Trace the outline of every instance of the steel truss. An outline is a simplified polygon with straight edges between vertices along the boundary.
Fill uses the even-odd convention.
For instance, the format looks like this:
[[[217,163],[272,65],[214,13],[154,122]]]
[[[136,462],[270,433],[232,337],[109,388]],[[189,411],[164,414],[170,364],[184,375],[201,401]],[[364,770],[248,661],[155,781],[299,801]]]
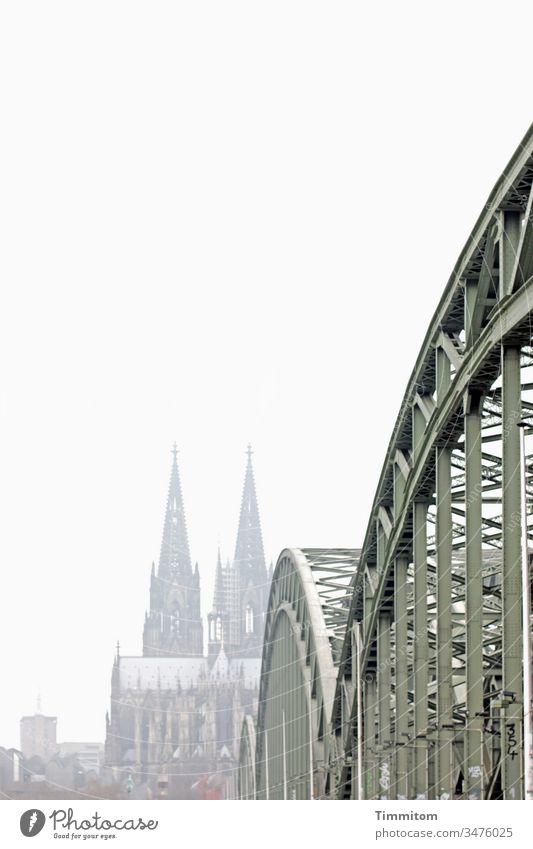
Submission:
[[[344,642],[332,718],[327,792],[335,797],[471,799],[524,797],[521,554],[522,518],[519,422],[532,415],[532,381],[533,233],[532,222],[533,134],[531,130],[490,197],[455,268],[427,334],[407,390],[387,454],[357,570],[347,633],[362,628],[360,685],[354,673],[353,639]],[[362,711],[346,685],[353,681],[354,692],[360,686]],[[528,495],[532,490],[530,457],[526,465]],[[364,781],[354,781],[359,760]]]
[[[341,578],[331,572],[330,587],[338,587],[339,598],[325,602],[323,578],[315,564],[328,562],[328,552],[282,552],[274,575],[265,634],[257,739],[257,788],[266,797],[265,772],[279,799],[287,796],[288,774],[302,776],[298,797],[313,797],[389,799],[524,798],[524,709],[522,601],[522,484],[519,422],[526,421],[526,496],[533,495],[533,334],[533,126],[494,188],[458,260],[424,339],[389,443],[360,556],[345,551]],[[310,681],[313,697],[311,712],[305,693]],[[306,749],[310,712],[312,749]],[[533,521],[526,538],[533,542]],[[291,692],[299,697],[289,708]]]

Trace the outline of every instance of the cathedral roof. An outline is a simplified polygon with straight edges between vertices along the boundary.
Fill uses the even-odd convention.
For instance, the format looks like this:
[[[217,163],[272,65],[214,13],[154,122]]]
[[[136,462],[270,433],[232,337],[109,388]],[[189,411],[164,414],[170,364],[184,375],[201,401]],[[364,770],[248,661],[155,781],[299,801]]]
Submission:
[[[262,659],[259,657],[247,657],[241,658],[235,657],[230,660],[230,669],[232,675],[238,675],[242,678],[244,686],[249,689],[253,689],[259,686]]]
[[[133,657],[121,656],[119,663],[120,688],[122,692],[129,690],[155,690],[159,689],[176,691],[180,688],[186,689],[197,685],[209,675],[207,657]],[[233,680],[240,679],[244,687],[252,689],[258,686],[261,666],[261,658],[236,658],[228,659],[222,649],[211,671],[211,679],[220,659],[218,668],[220,676]]]
[[[201,678],[207,676],[207,659],[200,657],[120,657],[120,684],[121,690],[151,689],[176,690],[180,687],[185,688],[196,685]]]

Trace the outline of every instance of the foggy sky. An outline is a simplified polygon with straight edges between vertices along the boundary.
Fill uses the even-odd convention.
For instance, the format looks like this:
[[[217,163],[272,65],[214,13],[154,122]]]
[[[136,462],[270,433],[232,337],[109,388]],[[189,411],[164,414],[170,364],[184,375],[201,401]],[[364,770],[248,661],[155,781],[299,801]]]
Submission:
[[[211,601],[217,545],[225,558],[233,555],[244,473],[246,444],[251,442],[267,560],[275,560],[283,546],[360,546],[396,413],[427,326],[461,249],[494,183],[529,126],[530,76],[528,51],[517,51],[513,31],[527,4],[509,4],[502,16],[496,4],[441,6],[420,3],[378,4],[361,11],[355,3],[54,3],[3,4],[0,10],[0,104],[4,122],[0,155],[2,420],[0,447],[2,699],[0,745],[18,745],[18,718],[34,711],[39,687],[44,712],[57,715],[59,740],[103,740],[112,661],[117,638],[125,654],[140,654],[151,561],[158,559],[173,440],[177,440],[192,559],[200,563],[204,615]],[[513,76],[495,71],[510,61]]]

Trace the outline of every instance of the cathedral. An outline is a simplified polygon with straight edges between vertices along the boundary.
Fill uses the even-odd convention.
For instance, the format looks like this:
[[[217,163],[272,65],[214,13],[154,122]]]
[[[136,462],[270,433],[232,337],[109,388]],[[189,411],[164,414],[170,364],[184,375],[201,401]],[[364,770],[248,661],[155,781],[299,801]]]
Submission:
[[[272,568],[266,568],[250,448],[249,446],[234,559],[223,565],[219,551],[212,609],[208,616],[208,649],[205,655],[198,563],[192,566],[176,450],[173,457],[158,568],[153,563],[150,581],[150,608],[144,619],[142,657],[121,656],[118,645],[111,679],[111,706],[106,718],[105,762],[107,779],[121,785],[128,792],[142,793],[152,798],[234,798],[241,727],[244,716],[256,714],[265,614]]]

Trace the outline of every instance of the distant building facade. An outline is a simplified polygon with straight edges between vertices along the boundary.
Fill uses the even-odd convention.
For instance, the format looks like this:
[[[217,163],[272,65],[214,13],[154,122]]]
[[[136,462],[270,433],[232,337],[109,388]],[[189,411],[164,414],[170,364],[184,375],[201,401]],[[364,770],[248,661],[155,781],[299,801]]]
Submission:
[[[87,774],[92,771],[98,777],[103,762],[104,752],[104,744],[96,742],[64,742],[59,745],[59,754],[61,758],[75,756]]]
[[[17,749],[11,748],[0,747],[0,796],[3,798],[11,798],[13,791],[16,786],[20,785],[23,780],[23,769],[24,757],[21,751]]]
[[[90,783],[97,780],[102,763],[104,746],[100,743],[76,742],[57,743],[57,717],[47,716],[41,712],[39,698],[36,713],[30,716],[22,716],[20,723],[21,750],[0,750],[0,790],[11,798],[76,798],[78,793],[82,796]]]
[[[219,554],[212,610],[208,618],[209,637],[207,657],[203,650],[203,627],[200,610],[200,576],[197,564],[192,568],[177,457],[174,449],[158,570],[153,565],[150,583],[150,609],[145,618],[142,656],[124,657],[118,648],[112,670],[111,707],[106,719],[105,775],[126,787],[145,785],[150,796],[158,798],[219,798],[235,796],[242,718],[256,714],[269,574],[266,569],[251,455],[249,448],[234,561],[223,568]]]
[[[64,799],[87,798],[87,794],[97,796],[108,793],[109,788],[99,784],[99,774],[103,759],[103,743],[75,742],[57,743],[57,718],[42,714],[39,698],[35,715],[21,717],[20,725],[21,749],[0,747],[0,798],[21,799]]]
[[[56,752],[51,758],[44,758],[38,755],[26,757],[20,750],[0,748],[0,799],[62,799],[87,798],[87,795],[98,796],[108,789],[98,784],[98,775],[94,768],[94,760],[83,762],[76,753]]]
[[[34,715],[22,717],[20,723],[20,730],[21,750],[25,758],[37,757],[46,761],[58,753],[57,736],[57,717],[43,715],[38,706],[37,711]]]

